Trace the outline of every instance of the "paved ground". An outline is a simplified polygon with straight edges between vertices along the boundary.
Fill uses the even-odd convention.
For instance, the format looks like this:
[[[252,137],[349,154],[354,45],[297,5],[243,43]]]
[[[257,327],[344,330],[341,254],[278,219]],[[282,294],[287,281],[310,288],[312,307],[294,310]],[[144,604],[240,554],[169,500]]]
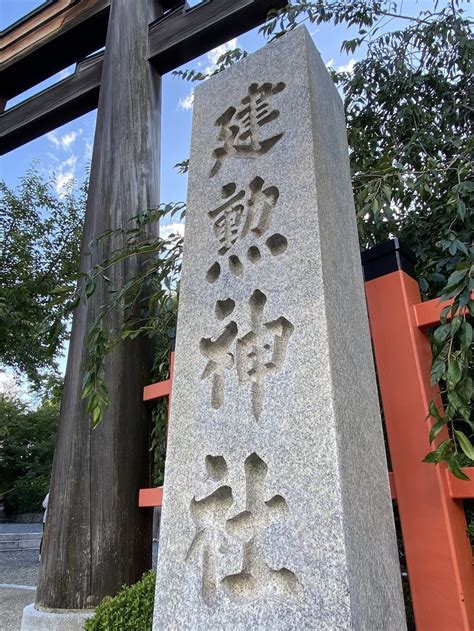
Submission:
[[[21,616],[24,607],[34,601],[35,593],[35,588],[39,563],[37,550],[19,550],[15,551],[0,552],[0,631],[19,631],[21,626]],[[42,524],[34,523],[23,523],[19,524],[5,523],[0,523],[0,534],[42,532]]]
[[[0,631],[19,631],[21,627],[21,619],[23,608],[34,601],[34,590],[0,588]]]
[[[33,602],[35,593],[34,588],[36,584],[39,563],[38,558],[38,552],[33,550],[21,550],[9,552],[0,552],[0,631],[20,631],[22,610],[27,605]],[[21,532],[39,532],[43,529],[41,524],[6,524],[0,523],[0,533]],[[156,567],[157,544],[153,544],[153,566]]]
[[[42,531],[42,523],[0,523],[0,534],[21,533],[37,533]]]
[[[22,611],[24,607],[34,601],[36,580],[38,568],[38,552],[34,550],[22,550],[9,552],[0,552],[0,631],[20,631]],[[0,532],[4,532],[2,523]]]

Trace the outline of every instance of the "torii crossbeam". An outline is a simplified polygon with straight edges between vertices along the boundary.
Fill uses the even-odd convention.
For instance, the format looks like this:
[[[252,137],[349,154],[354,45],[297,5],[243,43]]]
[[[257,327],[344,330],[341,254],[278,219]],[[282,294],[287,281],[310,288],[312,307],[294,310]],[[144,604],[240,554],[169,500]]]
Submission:
[[[96,261],[85,253],[90,242],[105,231],[123,227],[132,216],[159,203],[159,177],[161,74],[262,23],[269,10],[286,4],[281,0],[206,0],[192,9],[182,0],[48,0],[41,9],[2,35],[0,93],[4,102],[47,77],[105,45],[105,52],[80,62],[76,74],[0,115],[2,151],[8,151],[98,105],[98,110],[80,268],[87,271]],[[151,564],[151,514],[137,506],[139,488],[150,486],[149,416],[141,400],[143,386],[149,381],[151,359],[148,341],[138,339],[121,344],[107,359],[104,374],[112,401],[99,427],[92,431],[81,395],[86,334],[100,307],[108,298],[104,288],[99,287],[86,304],[79,305],[74,314],[50,492],[50,502],[35,604],[39,609],[82,610],[96,606],[105,596],[115,594],[121,585],[135,582]],[[138,261],[115,271],[114,285],[124,285],[135,273]],[[110,317],[109,326],[119,325],[119,312]]]
[[[98,101],[104,53],[94,53],[105,45],[105,41],[111,0],[52,0],[40,13],[35,12],[15,28],[4,32],[5,43],[0,49],[0,104],[4,107],[8,100],[72,64],[77,64],[73,75],[42,91],[0,115],[0,155],[10,151],[96,108]],[[162,75],[261,23],[271,9],[283,7],[285,2],[281,0],[205,0],[195,7],[189,7],[184,0],[164,0],[160,17],[150,23],[148,30],[148,59],[157,71]]]

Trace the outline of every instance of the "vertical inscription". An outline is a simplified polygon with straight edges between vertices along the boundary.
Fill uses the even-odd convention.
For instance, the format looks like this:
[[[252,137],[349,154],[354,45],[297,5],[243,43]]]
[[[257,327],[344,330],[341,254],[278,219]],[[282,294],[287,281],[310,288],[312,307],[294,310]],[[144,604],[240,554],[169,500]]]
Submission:
[[[273,320],[267,319],[268,296],[257,287],[244,302],[236,303],[231,290],[246,271],[246,266],[261,264],[263,251],[268,253],[267,264],[287,251],[288,239],[280,233],[271,233],[270,229],[280,193],[275,185],[256,175],[243,188],[231,181],[221,187],[221,202],[206,213],[215,242],[215,257],[206,274],[206,281],[213,286],[218,282],[226,265],[230,273],[226,294],[214,302],[214,316],[221,324],[214,336],[200,338],[199,350],[206,362],[201,377],[202,381],[211,380],[210,406],[216,411],[224,405],[225,385],[248,388],[250,413],[258,424],[265,404],[265,380],[283,369],[294,325],[283,315]],[[289,514],[288,504],[282,495],[267,496],[265,484],[269,465],[254,451],[244,460],[245,486],[245,509],[233,514],[234,492],[227,480],[230,465],[222,455],[206,455],[205,460],[207,487],[216,487],[209,494],[193,496],[189,509],[195,526],[195,533],[187,551],[186,561],[200,564],[202,598],[208,606],[213,606],[221,596],[239,605],[266,598],[291,601],[302,596],[302,586],[296,575],[286,567],[274,568],[267,562],[262,542],[267,529],[274,524],[285,520]],[[270,99],[285,88],[285,83],[251,84],[239,108],[229,107],[216,121],[222,146],[213,151],[215,162],[211,170],[211,179],[217,173],[227,158],[256,158],[268,152],[282,137],[283,133],[262,137],[261,128],[279,117],[279,111],[270,107]],[[234,573],[222,573],[223,558],[235,549],[240,550],[240,570]],[[242,317],[250,324],[245,327],[238,325]]]

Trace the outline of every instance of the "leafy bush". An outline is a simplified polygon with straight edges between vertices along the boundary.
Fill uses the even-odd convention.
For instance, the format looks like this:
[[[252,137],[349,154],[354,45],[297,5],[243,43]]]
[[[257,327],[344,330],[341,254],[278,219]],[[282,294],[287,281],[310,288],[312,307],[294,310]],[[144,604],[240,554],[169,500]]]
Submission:
[[[123,587],[114,598],[106,597],[97,608],[93,617],[85,623],[85,631],[151,631],[153,610],[155,582],[156,578],[155,572],[151,571],[144,574],[141,580],[132,586]]]
[[[50,478],[59,413],[59,405],[46,401],[37,410],[32,410],[20,401],[2,396],[0,400],[0,495],[4,495],[4,509],[7,514],[12,515],[23,512],[41,512],[43,499],[47,492]]]
[[[41,478],[22,478],[16,481],[14,489],[5,495],[4,500],[4,510],[7,515],[15,515],[21,513],[39,513],[43,511],[42,504],[44,498],[48,491],[49,481],[49,476],[45,476]]]

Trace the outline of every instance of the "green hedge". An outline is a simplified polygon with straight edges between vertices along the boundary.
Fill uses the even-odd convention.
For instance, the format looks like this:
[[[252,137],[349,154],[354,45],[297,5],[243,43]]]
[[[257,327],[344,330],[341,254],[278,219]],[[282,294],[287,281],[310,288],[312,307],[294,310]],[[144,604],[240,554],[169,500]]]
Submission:
[[[4,512],[9,516],[14,516],[21,513],[43,513],[42,503],[48,491],[49,479],[45,477],[33,479],[25,478],[21,478],[16,481],[14,488],[4,494]]]
[[[124,587],[112,598],[105,598],[97,608],[93,617],[85,622],[85,631],[151,631],[152,627],[153,606],[156,575],[152,570],[144,574],[141,580],[132,586]]]

